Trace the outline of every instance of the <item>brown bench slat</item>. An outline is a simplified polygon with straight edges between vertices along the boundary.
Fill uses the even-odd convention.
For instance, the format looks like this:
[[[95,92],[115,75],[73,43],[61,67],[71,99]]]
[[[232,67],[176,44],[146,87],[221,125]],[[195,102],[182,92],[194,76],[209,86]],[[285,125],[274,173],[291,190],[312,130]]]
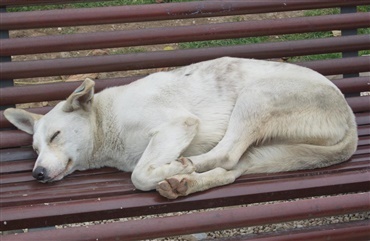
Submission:
[[[80,81],[76,82],[65,82],[45,84],[20,86],[3,88],[0,89],[0,102],[4,105],[11,105],[23,103],[49,101],[62,100],[66,99],[81,83]],[[363,77],[357,77],[334,80],[333,83],[339,87],[343,93],[357,93],[362,91],[369,86],[370,77],[365,76]],[[144,76],[128,77],[110,79],[100,79],[96,80],[95,91],[98,92],[108,87],[110,87],[128,84]],[[10,126],[1,115],[3,113],[0,113],[0,125],[2,128]]]
[[[20,182],[24,182],[27,186],[29,184],[25,182],[30,182],[32,186],[33,185],[38,185],[34,188],[41,188],[52,189],[61,185],[67,184],[68,185],[81,182],[81,180],[84,184],[86,180],[93,183],[105,177],[100,176],[105,174],[108,182],[112,177],[118,176],[118,179],[123,178],[129,178],[130,173],[120,172],[115,169],[109,169],[109,171],[106,170],[102,172],[96,169],[94,172],[89,172],[89,176],[87,173],[82,174],[82,176],[80,172],[77,172],[72,175],[68,176],[66,180],[70,180],[65,182],[58,182],[45,184],[39,183],[35,180],[32,176],[31,170],[26,172],[22,172],[6,174],[2,174],[0,178],[0,183],[5,186],[8,184],[10,185],[14,183]]]
[[[263,21],[250,21],[240,22],[197,25],[191,26],[158,28],[118,31],[89,33],[77,34],[22,38],[1,39],[0,43],[2,55],[7,56],[42,53],[94,49],[136,46],[159,44],[222,39],[260,36],[321,31],[336,29],[349,29],[370,27],[370,13],[354,13],[352,14],[345,14],[321,16],[296,18],[267,20]],[[356,45],[356,43],[351,43],[350,45]]]
[[[41,187],[31,192],[23,191],[17,191],[9,195],[4,195],[1,199],[1,208],[12,206],[16,206],[34,204],[42,204],[47,205],[55,202],[76,200],[93,199],[91,198],[99,199],[102,197],[121,196],[133,193],[133,188],[128,188],[132,186],[132,185],[125,182],[130,179],[124,179],[121,181],[109,181],[109,176],[107,181],[102,181],[99,183],[93,183],[92,187],[90,183],[83,185],[82,184],[59,188],[52,189],[44,189]],[[119,180],[117,177],[114,179]],[[104,177],[108,175],[104,175]],[[50,197],[52,194],[52,198]]]
[[[366,72],[370,71],[370,65],[368,65],[369,61],[370,61],[370,57],[365,56],[361,57],[351,57],[339,59],[323,60],[305,62],[296,64],[310,68],[319,72],[324,75],[347,74],[355,73]]]
[[[28,172],[32,170],[35,162],[35,159],[30,159],[32,160],[24,160],[14,161],[0,162],[0,174],[3,175],[8,173],[23,172],[27,171]],[[0,178],[1,180],[1,176]]]
[[[328,0],[324,1],[314,0],[307,1],[279,0],[264,2],[260,2],[252,0],[245,0],[243,1],[215,1],[195,2],[173,3],[166,4],[166,8],[158,4],[139,6],[120,6],[85,9],[68,9],[44,11],[42,15],[39,11],[27,12],[2,13],[2,20],[1,29],[5,29],[9,30],[35,28],[54,27],[73,26],[121,23],[179,19],[212,17],[219,16],[227,16],[245,14],[274,12],[313,9],[335,7],[353,6],[354,3],[344,0]],[[370,0],[357,0],[355,4],[357,6],[370,4]],[[13,1],[7,0],[2,0],[1,5],[12,4]]]
[[[254,206],[232,208],[221,210],[215,210],[169,217],[165,217],[106,224],[97,225],[90,228],[83,227],[68,229],[62,229],[50,231],[43,231],[32,233],[25,235],[21,234],[16,236],[7,236],[3,241],[12,240],[29,240],[33,238],[41,239],[52,237],[58,240],[80,240],[81,236],[86,240],[111,240],[118,238],[125,240],[137,240],[167,236],[219,230],[220,228],[224,229],[268,224],[298,220],[323,217],[358,212],[369,211],[368,198],[369,193],[363,193],[330,197],[322,199],[321,198]]]
[[[19,147],[24,146],[28,146],[32,144],[32,136],[24,132],[17,130],[8,130],[6,131],[1,131],[0,146],[0,148]]]
[[[29,160],[25,161],[20,161],[24,165],[18,167],[17,171],[11,172],[7,172],[5,171],[1,173],[2,175],[0,178],[0,183],[5,185],[6,184],[10,184],[18,182],[24,182],[35,181],[31,174],[33,166],[29,169],[25,169],[36,162],[34,160]],[[91,176],[97,175],[108,174],[108,175],[112,174],[119,173],[124,176],[131,175],[113,168],[103,168],[101,169],[97,169],[85,171],[81,172],[77,171],[72,175],[68,176],[68,178],[93,177]],[[7,165],[10,164],[10,168],[15,168],[8,162],[5,163],[1,163],[1,165],[5,170],[9,169]],[[57,184],[51,182],[50,187],[55,187],[55,185],[62,185],[63,182],[56,182]],[[49,184],[42,186],[39,187],[49,187]],[[100,178],[99,176],[95,178]],[[93,180],[95,179],[90,179]]]
[[[81,84],[81,80],[77,82],[65,82],[45,84],[31,85],[20,86],[3,88],[0,89],[0,102],[4,105],[10,105],[24,103],[36,102],[58,100],[64,100]],[[136,77],[127,77],[112,79],[99,79],[95,81],[95,92],[99,92],[105,88],[110,87],[124,85],[128,84],[144,76]],[[0,121],[2,128],[4,123]]]
[[[36,159],[37,156],[33,149],[29,147],[23,147],[21,148],[17,147],[19,148],[4,149],[0,149],[0,164],[1,162],[12,161],[29,159]],[[2,134],[0,131],[0,135]]]
[[[358,136],[364,136],[368,135],[366,136],[370,135],[370,125],[361,125],[363,126],[359,126],[358,129]]]
[[[172,67],[185,65],[204,60],[225,56],[265,59],[280,57],[287,57],[300,55],[325,53],[347,51],[370,49],[369,35],[357,35],[351,36],[305,40],[255,44],[197,49],[191,49],[130,54],[106,56],[92,56],[75,58],[11,62],[1,63],[0,73],[3,79],[9,79],[39,77],[97,72],[102,72],[121,71],[151,68]],[[355,57],[345,59],[349,66],[340,70],[341,74],[348,73],[361,72],[370,71],[369,63],[370,57]],[[333,67],[330,72],[324,74],[335,74],[339,71]],[[340,63],[344,59],[338,59],[334,60],[326,60]],[[356,64],[352,66],[350,62],[351,58]]]
[[[361,221],[355,221],[347,223],[343,223],[320,226],[316,227],[300,228],[296,230],[277,231],[272,233],[264,234],[249,235],[226,238],[216,239],[219,241],[274,241],[294,241],[303,240],[326,241],[330,240],[333,241],[347,241],[351,240],[362,241],[366,241],[370,237],[369,220],[363,220]],[[208,239],[202,241],[212,241]]]
[[[358,147],[355,153],[357,155],[368,154],[370,158],[370,146],[361,146],[363,147]]]
[[[25,175],[24,173],[13,173],[11,174],[3,175],[0,179],[1,182],[0,183],[1,185],[8,184],[14,184],[22,182],[28,182],[32,180],[31,175],[33,174],[29,173],[27,174],[29,175]]]
[[[369,88],[370,77],[366,76],[364,76],[362,77],[346,78],[333,80],[333,83],[338,87],[339,87],[344,94],[351,93],[358,93],[363,91],[367,89],[365,88]]]
[[[361,146],[370,145],[370,136],[365,136],[363,137],[359,137],[358,144],[358,146]]]
[[[370,124],[370,114],[369,112],[366,112],[362,113],[358,113],[354,114],[356,115],[356,121],[358,125],[363,125]]]
[[[38,182],[34,179],[30,179],[21,183],[16,180],[8,182],[6,181],[11,178],[11,176],[15,174],[21,175],[27,178],[31,176],[31,171],[20,173],[16,173],[4,174],[2,179],[4,182],[2,186],[3,189],[0,192],[6,193],[10,191],[22,191],[29,192],[32,190],[36,190],[40,189],[44,190],[65,187],[90,183],[90,184],[103,182],[122,181],[131,184],[130,177],[131,173],[122,172],[116,169],[107,167],[105,168],[90,170],[82,172],[77,171],[67,177],[62,181],[53,183],[43,184]],[[347,165],[341,169],[357,168],[357,166],[361,165],[367,160],[363,160],[360,156],[352,161],[351,167]],[[13,184],[17,182],[17,186]]]
[[[360,97],[356,97],[346,98],[347,101],[350,107],[352,108],[353,112],[369,112],[370,110],[370,96],[364,96]]]
[[[325,175],[301,177],[242,183],[238,183],[209,190],[173,201],[169,201],[153,192],[143,193],[137,193],[120,196],[89,199],[51,203],[47,205],[42,204],[38,205],[7,207],[2,208],[2,214],[0,222],[0,230],[9,229],[13,229],[32,228],[66,223],[90,221],[131,216],[154,214],[177,211],[192,210],[196,201],[198,209],[252,203],[266,201],[323,195],[328,195],[340,193],[368,191],[370,181],[368,178],[369,172],[368,168],[363,170],[341,173],[337,173],[334,175]]]
[[[102,169],[89,171],[87,172],[76,172],[66,178],[67,181],[51,183],[46,184],[38,183],[32,176],[31,171],[25,172],[14,173],[6,174],[2,174],[0,181],[1,184],[4,188],[4,192],[9,186],[13,190],[17,189],[21,190],[34,190],[29,188],[31,187],[37,189],[39,188],[44,189],[53,189],[57,187],[68,186],[74,186],[74,185],[88,182],[93,184],[99,181],[97,180],[102,180],[104,183],[104,175],[108,182],[112,177],[118,177],[113,180],[120,181],[125,180],[126,182],[131,184],[130,177],[131,173],[127,173],[111,168],[104,168]],[[52,201],[53,197],[47,197],[51,199],[48,201]],[[129,190],[133,189],[133,186],[130,186]],[[14,186],[15,182],[18,185]],[[356,167],[356,164],[352,165]],[[24,192],[30,192],[26,191]]]

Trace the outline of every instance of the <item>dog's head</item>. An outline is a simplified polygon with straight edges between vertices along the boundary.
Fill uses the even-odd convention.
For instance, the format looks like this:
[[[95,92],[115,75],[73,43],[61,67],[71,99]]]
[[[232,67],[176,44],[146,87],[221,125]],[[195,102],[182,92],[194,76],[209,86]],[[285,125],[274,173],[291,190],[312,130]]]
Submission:
[[[19,129],[33,135],[33,147],[38,155],[33,171],[33,176],[41,182],[50,182],[59,180],[76,170],[86,170],[89,166],[88,162],[91,155],[93,146],[93,137],[91,123],[91,108],[94,91],[95,82],[87,78],[66,100],[61,102],[45,115],[34,114],[20,109],[15,109],[11,108],[4,111],[4,116]]]

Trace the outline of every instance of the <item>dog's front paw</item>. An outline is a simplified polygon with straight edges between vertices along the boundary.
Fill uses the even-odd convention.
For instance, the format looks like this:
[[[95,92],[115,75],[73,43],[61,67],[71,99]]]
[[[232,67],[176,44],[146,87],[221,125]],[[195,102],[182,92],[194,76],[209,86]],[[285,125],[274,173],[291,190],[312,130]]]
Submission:
[[[189,181],[185,176],[181,175],[177,175],[166,179],[158,184],[156,188],[156,189],[160,194],[161,195],[169,199],[175,199],[180,196],[184,196],[188,195]]]
[[[181,173],[188,174],[193,173],[191,172],[195,171],[195,168],[192,161],[189,159],[185,157],[179,157],[176,161],[181,163],[184,169]]]

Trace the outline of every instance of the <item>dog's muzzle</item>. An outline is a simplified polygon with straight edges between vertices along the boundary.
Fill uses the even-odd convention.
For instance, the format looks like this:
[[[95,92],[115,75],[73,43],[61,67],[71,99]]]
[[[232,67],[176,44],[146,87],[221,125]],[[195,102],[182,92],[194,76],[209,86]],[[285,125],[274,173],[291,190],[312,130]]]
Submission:
[[[39,166],[33,171],[32,176],[39,181],[43,181],[48,179],[47,172],[46,174],[46,169],[40,166]]]

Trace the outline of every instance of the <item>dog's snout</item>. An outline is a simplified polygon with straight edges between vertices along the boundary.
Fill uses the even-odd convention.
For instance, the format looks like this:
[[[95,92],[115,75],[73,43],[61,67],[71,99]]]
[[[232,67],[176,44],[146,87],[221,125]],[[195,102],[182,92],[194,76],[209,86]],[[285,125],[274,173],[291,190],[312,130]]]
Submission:
[[[33,172],[33,177],[36,179],[40,181],[45,180],[46,176],[47,177],[46,173],[46,169],[40,166],[38,166]]]

